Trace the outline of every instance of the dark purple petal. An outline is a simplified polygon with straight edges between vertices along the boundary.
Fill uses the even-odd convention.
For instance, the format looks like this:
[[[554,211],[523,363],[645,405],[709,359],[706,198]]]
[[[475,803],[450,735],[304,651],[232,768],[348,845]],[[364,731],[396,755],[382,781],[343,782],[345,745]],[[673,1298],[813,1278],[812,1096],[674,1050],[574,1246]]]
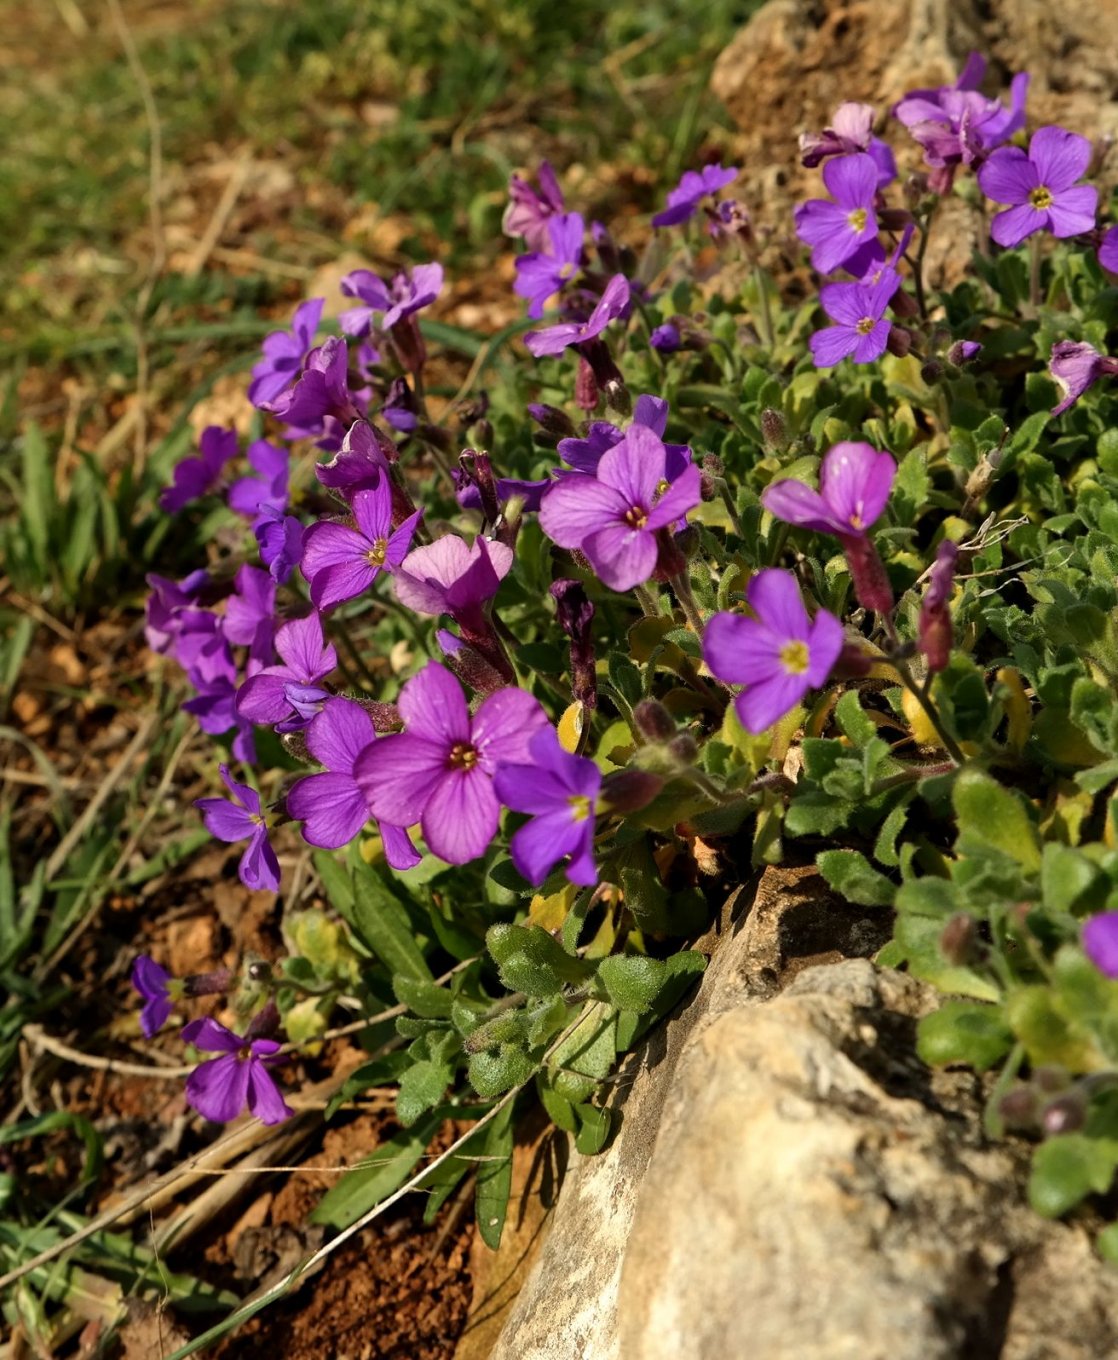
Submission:
[[[1108,978],[1118,979],[1118,912],[1108,911],[1090,918],[1084,925],[1082,931],[1083,946],[1092,963]]]
[[[290,816],[303,823],[302,834],[307,843],[321,848],[336,849],[348,844],[368,821],[370,816],[364,795],[351,774],[343,773],[322,773],[304,777],[294,784],[287,795],[286,807]]]
[[[205,1017],[189,1022],[182,1030],[182,1040],[202,1051],[232,1054],[241,1052],[245,1040],[211,1017]]]
[[[379,827],[386,860],[390,867],[399,872],[404,872],[420,863],[422,858],[416,850],[406,829],[386,822],[380,822]]]
[[[234,1054],[202,1063],[187,1078],[185,1092],[187,1102],[206,1119],[219,1123],[230,1122],[240,1114],[246,1103],[249,1077],[249,1063]]]
[[[294,1115],[294,1111],[287,1106],[279,1089],[263,1062],[251,1059],[246,1065],[248,1069],[247,1103],[249,1112],[257,1117],[264,1125],[275,1125]]]
[[[242,882],[252,890],[263,889],[278,892],[280,885],[280,867],[276,856],[268,840],[267,826],[261,824],[256,826],[239,862],[238,871]]]
[[[321,712],[314,719],[306,730],[307,747],[311,755],[329,771],[352,775],[355,762],[365,747],[375,739],[373,723],[367,711],[356,701],[340,697],[326,699]]]

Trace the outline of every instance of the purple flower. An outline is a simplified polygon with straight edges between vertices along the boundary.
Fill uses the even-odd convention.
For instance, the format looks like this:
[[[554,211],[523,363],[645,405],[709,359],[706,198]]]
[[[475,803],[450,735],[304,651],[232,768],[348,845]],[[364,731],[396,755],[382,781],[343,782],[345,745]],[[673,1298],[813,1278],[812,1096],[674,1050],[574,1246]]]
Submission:
[[[151,592],[146,603],[145,638],[150,649],[159,654],[165,654],[173,649],[182,630],[184,621],[197,596],[209,581],[208,571],[201,567],[178,582],[152,573],[145,578]]]
[[[222,632],[230,643],[250,647],[255,655],[270,660],[275,616],[276,584],[267,573],[246,563],[239,568],[234,580],[234,593],[228,598]]]
[[[344,437],[340,450],[331,461],[316,465],[316,474],[321,484],[338,492],[348,500],[358,490],[376,487],[389,470],[390,463],[397,458],[396,446],[391,438],[364,419],[352,424]]]
[[[1049,365],[1051,375],[1064,392],[1063,398],[1052,410],[1051,415],[1059,415],[1074,405],[1093,383],[1103,376],[1118,376],[1118,360],[1101,354],[1087,342],[1058,341],[1053,345]]]
[[[960,340],[953,343],[947,351],[945,357],[949,363],[961,367],[976,357],[981,351],[983,347],[981,343],[964,340]]]
[[[387,478],[383,478],[376,488],[357,491],[351,501],[355,527],[331,521],[318,522],[305,533],[301,570],[311,585],[311,600],[321,610],[363,594],[382,570],[393,572],[406,557],[422,511],[416,511],[393,532],[392,525],[392,497]]]
[[[538,511],[545,490],[553,484],[550,478],[531,480],[511,478],[497,478],[494,483],[497,499],[500,504],[505,504],[513,497],[517,497],[522,501],[521,509],[527,512]],[[483,509],[482,496],[477,482],[470,480],[465,472],[460,469],[452,469],[456,488],[455,497],[462,508],[478,510]]]
[[[561,457],[576,471],[595,474],[603,454],[621,442],[626,434],[611,422],[595,421],[590,424],[586,438],[566,438],[559,441],[558,450]],[[666,430],[669,413],[669,404],[666,400],[643,393],[634,402],[632,424],[646,427],[662,439]],[[667,479],[672,482],[692,460],[692,452],[688,445],[665,444],[667,455]]]
[[[1113,226],[1105,232],[1098,250],[1098,259],[1100,264],[1104,269],[1113,274],[1118,274],[1118,226]]]
[[[300,305],[294,313],[291,331],[274,331],[266,337],[262,346],[264,358],[253,369],[247,396],[254,406],[266,408],[295,378],[311,348],[324,306],[324,298],[314,298]]]
[[[243,717],[256,723],[273,725],[280,732],[301,731],[315,715],[329,692],[319,683],[337,667],[337,656],[333,644],[325,644],[320,614],[316,611],[303,618],[290,621],[278,629],[275,646],[283,664],[265,667],[247,680],[237,694],[237,711]]]
[[[1118,979],[1118,911],[1108,911],[1090,918],[1084,925],[1082,931],[1083,946],[1092,963],[1108,978]]]
[[[214,1122],[225,1123],[235,1119],[245,1107],[265,1124],[276,1124],[293,1115],[268,1069],[283,1060],[278,1055],[281,1044],[271,1039],[240,1037],[210,1017],[189,1022],[182,1031],[183,1040],[203,1051],[219,1053],[224,1056],[201,1063],[187,1079],[185,1091],[187,1102],[205,1118]]]
[[[289,492],[289,450],[277,447],[265,439],[253,441],[247,452],[247,458],[257,475],[243,477],[234,482],[229,490],[227,500],[232,510],[255,521],[266,511],[279,516],[287,509]]]
[[[398,567],[394,580],[396,595],[401,604],[421,614],[433,616],[445,614],[474,629],[483,626],[485,605],[494,595],[513,564],[513,551],[504,544],[478,536],[469,547],[459,536],[449,534],[411,552]]]
[[[961,163],[970,166],[1025,125],[1025,102],[1029,81],[1028,73],[1019,73],[1011,82],[1011,106],[1008,110],[998,101],[984,97],[976,91],[985,73],[986,61],[973,51],[955,85],[911,91],[894,107],[893,112],[923,149],[926,164],[944,173],[937,177],[936,190],[943,193],[949,188],[954,167]]]
[[[289,815],[303,822],[303,837],[310,845],[334,850],[349,843],[371,817],[365,797],[354,776],[356,760],[377,739],[371,717],[359,703],[341,697],[328,699],[306,730],[307,747],[312,757],[325,767],[325,772],[304,777],[293,785],[285,801]],[[420,860],[405,829],[385,822],[379,827],[388,863],[396,870],[412,869]]]
[[[515,174],[510,178],[509,189],[510,200],[503,215],[502,230],[507,236],[524,238],[530,250],[546,250],[548,242],[548,222],[551,217],[563,212],[564,200],[551,164],[545,160],[539,165],[538,176],[540,189],[538,193],[521,177]]]
[[[550,725],[535,732],[528,745],[530,764],[501,764],[493,783],[500,801],[514,811],[531,814],[531,820],[513,834],[509,845],[513,862],[524,879],[535,886],[542,883],[559,859],[570,855],[567,876],[571,882],[591,887],[599,880],[593,852],[596,801],[600,791],[602,775],[594,761],[568,753],[561,746],[556,732]]]
[[[897,467],[891,455],[860,442],[840,442],[831,447],[823,459],[820,472],[820,491],[816,492],[795,479],[783,479],[769,485],[762,494],[762,504],[776,517],[796,526],[835,535],[842,539],[863,537],[885,510]]]
[[[267,508],[262,508],[254,528],[262,561],[276,583],[283,584],[288,580],[301,559],[303,539],[303,524],[294,516],[279,514]]]
[[[824,285],[820,290],[820,302],[825,312],[836,324],[815,332],[809,340],[815,366],[821,368],[833,367],[849,356],[857,363],[873,362],[886,351],[892,324],[885,318],[885,312],[903,280],[895,270],[887,268],[880,271],[879,281],[873,284],[836,282]]]
[[[610,279],[598,303],[586,321],[560,323],[536,332],[528,332],[523,339],[530,352],[537,357],[557,354],[570,345],[577,345],[600,335],[607,325],[627,311],[630,301],[630,287],[624,275],[617,274]]]
[[[649,338],[649,343],[652,348],[664,354],[670,354],[680,349],[682,340],[679,328],[673,322],[666,322],[653,329]]]
[[[799,143],[802,166],[813,169],[828,157],[866,152],[870,143],[875,112],[871,105],[845,101],[835,112],[832,126],[825,128],[821,134],[807,133],[800,134]]]
[[[528,316],[534,319],[542,318],[547,300],[560,291],[574,276],[581,266],[584,223],[580,213],[552,216],[547,224],[550,250],[543,250],[521,255],[514,260],[517,274],[514,286],[516,294],[529,300]]]
[[[295,385],[269,402],[260,402],[262,407],[299,432],[313,434],[321,432],[326,417],[335,416],[344,423],[359,418],[362,414],[348,388],[348,354],[346,340],[336,337],[331,337],[307,356],[306,364]]]
[[[381,324],[384,329],[390,329],[402,320],[435,301],[443,287],[444,275],[442,265],[429,263],[395,275],[388,284],[370,271],[364,269],[351,272],[341,281],[341,290],[346,296],[358,298],[363,305],[346,311],[339,316],[339,323],[345,334],[363,336],[369,332],[374,314],[383,313]]]
[[[991,237],[1001,246],[1014,247],[1038,230],[1050,230],[1058,239],[1077,235],[1094,229],[1098,190],[1094,186],[1075,183],[1085,174],[1091,155],[1091,143],[1085,138],[1059,127],[1049,126],[1038,129],[1033,135],[1027,154],[1019,147],[1003,147],[992,153],[978,171],[978,182],[987,198],[1013,206],[995,216],[991,224]]]
[[[676,225],[688,220],[694,215],[703,197],[715,194],[734,180],[740,172],[736,167],[724,167],[717,163],[706,166],[701,172],[686,171],[675,188],[667,196],[666,207],[652,218],[652,227],[657,228]]]
[[[164,488],[160,495],[160,506],[165,512],[174,513],[212,489],[220,476],[226,463],[236,456],[238,449],[236,430],[226,430],[219,426],[207,426],[199,440],[200,457],[189,457],[179,461],[174,468],[172,485]]]
[[[375,741],[359,757],[353,771],[373,816],[409,826],[419,821],[429,849],[448,863],[462,864],[482,854],[492,841],[499,821],[499,804],[492,780],[500,763],[528,763],[530,738],[548,722],[537,700],[521,689],[505,688],[485,698],[472,720],[460,684],[446,668],[433,661],[403,686],[398,704],[407,731]]]
[[[381,408],[381,416],[392,428],[403,433],[408,433],[416,429],[419,422],[418,409],[412,392],[405,377],[401,376],[393,380],[389,387],[386,398]]]
[[[700,501],[700,470],[689,463],[671,480],[667,474],[667,450],[658,436],[646,426],[633,424],[621,441],[602,456],[594,476],[574,472],[547,491],[541,506],[540,523],[545,533],[561,547],[583,551],[601,580],[612,589],[624,591],[647,581],[654,571],[659,553],[656,533],[681,518]]]
[[[807,690],[824,685],[843,647],[843,627],[838,619],[823,609],[810,621],[796,579],[789,571],[765,568],[750,579],[745,598],[756,616],[752,619],[726,613],[717,614],[708,622],[703,641],[703,656],[712,674],[723,681],[747,685],[734,702],[742,726],[752,733],[763,732],[800,702]]]
[[[922,601],[918,622],[918,646],[926,660],[929,672],[941,672],[948,664],[953,638],[953,632],[948,604],[952,591],[959,547],[952,540],[944,539],[939,546]]]
[[[170,989],[181,990],[181,985],[167,971],[148,956],[141,955],[136,958],[131,975],[131,984],[144,1000],[140,1021],[143,1034],[150,1040],[160,1030],[170,1016],[174,1003]]]
[[[822,172],[825,185],[835,201],[815,199],[795,207],[796,234],[812,247],[812,265],[819,273],[828,273],[841,266],[859,276],[870,261],[871,248],[876,244],[878,230],[875,206],[878,176],[877,165],[868,154],[857,154],[828,160]]]
[[[234,843],[247,839],[248,843],[237,868],[241,881],[250,888],[278,891],[280,883],[280,866],[269,841],[266,820],[262,813],[259,794],[249,786],[235,781],[226,765],[220,765],[220,774],[235,801],[219,798],[197,799],[194,805],[201,811],[206,828],[216,839],[228,843]]]

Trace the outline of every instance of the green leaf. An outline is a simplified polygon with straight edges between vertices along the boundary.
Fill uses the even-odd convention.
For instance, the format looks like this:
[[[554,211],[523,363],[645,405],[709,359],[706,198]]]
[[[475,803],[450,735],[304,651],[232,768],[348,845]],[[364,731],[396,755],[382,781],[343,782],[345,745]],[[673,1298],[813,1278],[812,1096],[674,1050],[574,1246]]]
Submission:
[[[527,1081],[537,1068],[522,1047],[511,1043],[502,1043],[494,1049],[475,1053],[469,1058],[468,1073],[470,1082],[477,1094],[486,1099],[495,1097]]]
[[[512,1181],[512,1158],[514,1142],[513,1119],[514,1100],[510,1100],[486,1127],[477,1174],[476,1209],[478,1231],[486,1245],[495,1250],[499,1246],[507,1213]]]
[[[1051,1138],[1039,1146],[1034,1154],[1028,1189],[1029,1202],[1035,1211],[1045,1217],[1056,1218],[1067,1212],[1091,1193],[1105,1194],[1111,1186],[1118,1163],[1118,1140],[1092,1138],[1079,1132]]]
[[[667,968],[663,962],[648,957],[616,955],[603,959],[599,965],[597,977],[608,998],[619,1010],[642,1012],[650,1008],[668,976]]]
[[[580,1103],[575,1109],[579,1125],[575,1141],[576,1150],[584,1156],[594,1156],[601,1152],[608,1141],[612,1128],[611,1114],[608,1109]]]
[[[873,740],[877,735],[876,726],[863,710],[856,691],[848,690],[841,697],[835,707],[835,718],[841,731],[856,746],[862,746]]]
[[[898,887],[873,868],[860,852],[846,848],[821,852],[817,857],[817,867],[827,883],[848,901],[867,906],[891,906]]]
[[[551,1121],[562,1131],[574,1133],[578,1125],[574,1107],[570,1101],[556,1091],[541,1073],[537,1084],[541,1102]]]
[[[45,576],[53,562],[52,526],[56,510],[52,462],[42,432],[34,422],[28,424],[21,442],[22,470],[22,494],[20,500],[20,514],[22,529],[34,555],[39,572]]]
[[[454,1002],[454,995],[446,988],[397,973],[393,981],[393,990],[399,1002],[405,1005],[418,1017],[433,1019],[450,1019]]]
[[[1104,909],[1109,889],[1108,879],[1097,866],[1078,850],[1056,843],[1047,843],[1043,850],[1041,877],[1042,893],[1046,908],[1060,912],[1084,912]]]
[[[992,1066],[1008,1053],[1013,1043],[1013,1034],[998,1007],[962,1001],[948,1001],[936,1012],[923,1018],[919,1024],[917,1034],[917,1053],[922,1060],[930,1065],[966,1064],[981,1072]]]
[[[376,1148],[364,1164],[349,1171],[324,1195],[310,1215],[311,1223],[327,1224],[339,1229],[347,1227],[405,1183],[443,1122],[443,1115],[431,1115],[411,1128],[400,1132]]]
[[[400,1080],[397,1096],[397,1116],[401,1124],[406,1128],[414,1124],[422,1114],[438,1105],[453,1077],[453,1065],[422,1059],[405,1070]]]
[[[399,974],[422,981],[433,981],[432,974],[415,940],[407,910],[376,871],[364,866],[355,873],[352,918],[349,922],[360,937],[393,974]]]
[[[1028,871],[1039,870],[1041,859],[1039,843],[1035,827],[1021,798],[981,771],[967,766],[956,777],[953,790],[953,803],[959,824],[958,848],[965,855],[992,850],[1011,858]]]

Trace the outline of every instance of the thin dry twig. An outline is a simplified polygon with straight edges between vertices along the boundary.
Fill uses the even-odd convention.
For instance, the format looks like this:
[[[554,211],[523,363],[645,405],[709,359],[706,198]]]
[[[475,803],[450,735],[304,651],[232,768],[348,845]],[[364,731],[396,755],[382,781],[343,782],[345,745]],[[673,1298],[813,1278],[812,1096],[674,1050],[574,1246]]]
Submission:
[[[203,235],[193,252],[185,270],[186,278],[195,278],[199,275],[217,246],[251,171],[252,153],[250,149],[243,149],[237,157],[218,203]]]

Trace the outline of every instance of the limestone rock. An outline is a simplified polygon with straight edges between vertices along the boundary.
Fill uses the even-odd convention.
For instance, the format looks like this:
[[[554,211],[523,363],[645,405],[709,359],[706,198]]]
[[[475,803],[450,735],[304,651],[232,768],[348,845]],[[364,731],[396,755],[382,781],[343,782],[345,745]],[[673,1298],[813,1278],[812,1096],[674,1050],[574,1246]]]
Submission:
[[[711,85],[740,130],[733,151],[744,167],[744,192],[760,223],[789,237],[793,202],[822,190],[818,170],[804,171],[798,161],[798,134],[822,129],[840,102],[852,100],[874,104],[883,124],[892,105],[910,89],[953,82],[971,49],[989,57],[988,92],[1006,94],[1010,74],[1026,69],[1033,75],[1027,104],[1031,129],[1053,121],[1090,137],[1118,133],[1118,0],[1065,0],[1057,6],[1042,0],[769,0],[741,30],[717,61]],[[930,259],[927,276],[934,285],[956,281],[958,259],[967,259],[983,223],[974,210],[956,198],[944,206],[950,217],[937,234],[954,242],[950,259]],[[902,174],[920,167],[921,153],[899,124],[889,121],[884,135],[897,152]]]
[[[1023,1202],[1024,1147],[989,1143],[982,1134],[983,1086],[971,1073],[929,1073],[913,1056],[914,1021],[938,1001],[928,987],[857,959],[796,971],[780,921],[827,891],[815,875],[770,869],[762,881],[761,908],[727,927],[698,993],[671,1023],[656,1030],[622,1070],[614,1099],[623,1121],[612,1146],[598,1158],[573,1158],[541,1254],[492,1353],[494,1360],[783,1360],[986,1360],[1087,1360],[1118,1353],[1118,1297],[1083,1228],[1039,1220]],[[847,923],[838,932],[872,947],[872,928]],[[772,996],[774,976],[791,984]]]

